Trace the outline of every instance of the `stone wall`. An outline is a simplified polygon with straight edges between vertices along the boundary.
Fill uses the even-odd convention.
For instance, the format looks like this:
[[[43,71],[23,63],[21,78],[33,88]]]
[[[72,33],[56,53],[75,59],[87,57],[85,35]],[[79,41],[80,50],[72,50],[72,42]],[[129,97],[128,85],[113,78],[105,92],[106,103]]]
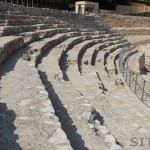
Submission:
[[[122,36],[135,35],[150,35],[150,29],[133,29],[135,28],[131,29],[126,28],[118,29],[120,28],[116,29],[115,27],[115,31],[122,35]]]
[[[104,24],[107,25],[115,30],[115,31],[124,36],[131,35],[149,35],[150,33],[150,17],[146,17],[132,16],[123,15],[111,14],[102,14],[102,19]]]
[[[150,17],[146,17],[130,16],[123,15],[109,14],[102,14],[103,21],[107,24],[112,27],[150,27]]]
[[[88,20],[86,19],[91,20],[93,20],[93,17],[92,16],[88,16],[80,15],[74,13],[70,13],[63,11],[59,10],[42,8],[43,9],[39,8],[25,7],[26,6],[17,5],[13,4],[13,5],[9,3],[0,2],[0,6],[3,6],[0,9],[0,11],[1,13],[18,15],[22,15],[39,16],[52,16],[61,18],[66,19],[64,18],[73,19],[77,19]]]
[[[146,12],[150,12],[150,6],[148,6],[144,4],[131,3],[133,4],[129,5],[126,6],[124,5],[119,5],[116,7],[116,11],[119,13],[135,13]]]
[[[3,45],[5,46],[0,47],[0,63],[1,65],[3,61],[4,62],[7,57],[15,51],[24,45],[24,41],[22,37],[19,37],[15,39],[10,41],[11,42],[9,42],[5,44]]]

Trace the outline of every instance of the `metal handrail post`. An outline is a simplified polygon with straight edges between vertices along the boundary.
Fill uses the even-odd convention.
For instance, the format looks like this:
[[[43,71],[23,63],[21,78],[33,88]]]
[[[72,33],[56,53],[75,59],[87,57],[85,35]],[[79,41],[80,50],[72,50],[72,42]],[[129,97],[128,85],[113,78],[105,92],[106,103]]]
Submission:
[[[136,73],[135,84],[135,88],[134,91],[136,95],[137,82],[138,76]]]
[[[142,91],[142,95],[141,100],[142,102],[144,97],[144,93],[145,91],[144,92],[145,88],[145,82],[147,81],[144,80]]]
[[[131,75],[132,71],[130,69],[129,74],[130,74],[129,79],[129,88],[131,85]]]

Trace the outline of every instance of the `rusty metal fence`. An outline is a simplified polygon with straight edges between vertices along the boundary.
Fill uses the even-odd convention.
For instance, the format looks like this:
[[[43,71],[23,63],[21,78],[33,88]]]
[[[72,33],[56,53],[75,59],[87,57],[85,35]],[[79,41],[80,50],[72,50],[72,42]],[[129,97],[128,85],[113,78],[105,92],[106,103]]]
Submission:
[[[128,56],[130,52],[131,54],[131,49],[128,47],[124,47],[126,48],[123,48],[119,55],[119,65],[120,71],[125,79],[125,81],[128,86],[131,90],[131,91],[135,93],[135,94],[138,98],[143,103],[148,107],[150,108],[150,82],[146,81],[142,76],[132,70],[128,65],[128,61],[129,57]]]

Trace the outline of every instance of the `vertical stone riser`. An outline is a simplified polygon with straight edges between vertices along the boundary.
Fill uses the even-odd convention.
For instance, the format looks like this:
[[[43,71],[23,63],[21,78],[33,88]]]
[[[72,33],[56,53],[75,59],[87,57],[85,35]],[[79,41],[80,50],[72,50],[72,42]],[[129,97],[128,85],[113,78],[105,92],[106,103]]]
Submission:
[[[5,45],[3,45],[5,46],[1,48],[0,55],[0,64],[2,64],[8,56],[12,54],[12,53],[20,48],[24,45],[24,41],[23,38],[19,38],[10,42]]]

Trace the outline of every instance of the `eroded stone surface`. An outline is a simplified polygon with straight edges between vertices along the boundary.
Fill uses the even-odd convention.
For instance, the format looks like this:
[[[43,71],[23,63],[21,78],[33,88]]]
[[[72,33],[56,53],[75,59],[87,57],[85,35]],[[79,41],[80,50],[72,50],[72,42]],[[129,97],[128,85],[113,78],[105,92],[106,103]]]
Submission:
[[[146,48],[145,55],[145,67],[150,73],[150,46]]]
[[[67,138],[63,131],[61,130],[63,129],[58,128],[55,132],[51,138],[50,136],[49,142],[55,145],[56,144],[66,144],[66,138]]]
[[[12,17],[19,19],[15,22],[12,20],[6,21],[6,25],[19,25],[24,24],[24,26],[6,27],[1,35],[6,35],[29,31],[36,31],[36,33],[23,33],[20,39],[20,46],[18,41],[12,43],[6,44],[8,47],[2,46],[3,51],[5,47],[5,53],[9,49],[8,53],[13,51],[12,46],[16,51],[18,45],[21,47],[24,42],[28,45],[25,50],[25,54],[29,54],[32,58],[30,62],[20,59],[21,55],[16,58],[12,56],[6,65],[2,70],[3,74],[2,79],[2,102],[8,104],[7,109],[13,109],[16,118],[10,118],[15,122],[12,122],[11,128],[14,124],[16,128],[14,133],[19,135],[18,142],[23,149],[30,149],[43,150],[47,149],[56,150],[71,150],[70,141],[73,142],[77,149],[86,149],[84,146],[87,146],[87,149],[108,149],[114,150],[126,148],[124,149],[130,149],[130,142],[126,139],[135,136],[139,137],[149,135],[148,112],[143,106],[129,91],[125,86],[122,88],[115,86],[116,73],[114,69],[112,73],[107,72],[108,65],[103,66],[108,60],[104,57],[107,52],[109,60],[114,66],[109,69],[115,68],[114,63],[114,58],[117,64],[117,55],[120,50],[116,49],[117,42],[123,42],[119,39],[115,43],[116,37],[113,35],[102,32],[95,34],[93,31],[83,35],[76,30],[71,30],[76,33],[64,34],[70,30],[65,28],[72,27],[73,21],[69,24],[59,24],[53,25],[58,28],[63,27],[60,31],[54,28],[53,31],[40,30],[54,27],[46,24],[30,26],[26,24],[35,24],[39,22],[44,23],[43,19],[49,18],[45,22],[59,19],[60,15],[66,17],[68,16],[62,12],[58,15],[57,11],[52,10],[51,15],[58,16],[55,18],[50,18],[47,10],[41,9],[36,10],[29,8],[29,10],[21,6],[22,12],[16,12],[13,10],[15,14],[30,14],[23,17],[27,18],[30,17],[36,19],[36,20],[26,22],[18,15],[11,15],[11,10],[9,15],[4,16],[8,19]],[[91,46],[90,53],[90,59],[85,58],[86,69],[82,66],[80,73],[77,65],[83,65],[84,63],[78,64],[80,60],[81,50],[88,52],[90,45],[99,41],[101,48],[94,49]],[[92,49],[99,51],[97,62],[99,66],[91,66]],[[66,61],[68,69],[61,68],[59,63],[66,50],[68,57]],[[35,66],[35,64],[45,51],[51,47],[51,51],[48,55],[44,56],[38,69]],[[95,114],[93,115],[90,111],[90,107],[95,106],[99,115],[104,114],[99,118],[95,119]],[[62,71],[65,71],[70,81],[64,81]],[[88,28],[92,27],[100,29],[99,25],[97,26],[90,22]],[[123,22],[128,26],[137,22],[137,20],[132,19],[136,22]],[[125,33],[135,34],[137,30],[135,32],[132,28]],[[82,21],[84,22],[84,16],[79,16],[82,18],[78,18],[78,24]],[[68,23],[72,17],[78,17],[74,14],[69,14],[69,15]],[[123,85],[122,80],[118,80],[117,85]],[[114,20],[117,25],[122,26],[122,22],[118,22]],[[111,42],[110,35],[114,37],[114,42]],[[2,57],[5,58],[9,55],[3,53]],[[0,126],[0,134],[3,127],[3,122]],[[21,7],[14,5],[15,10]],[[146,26],[149,22],[149,20],[145,19]],[[148,34],[147,29],[144,29],[143,32]],[[127,17],[123,17],[124,20],[129,21]],[[101,94],[104,90],[108,94]],[[62,131],[61,127],[63,126],[66,130]],[[104,44],[105,40],[110,41]],[[137,26],[142,22],[138,20],[140,23],[136,24]],[[44,87],[45,82],[49,82]],[[56,117],[55,112],[60,118]],[[98,79],[98,77],[96,73],[100,74]],[[101,86],[104,84],[107,88]],[[88,121],[91,115],[91,121]],[[52,35],[56,33],[56,37]],[[92,39],[92,43],[88,42]],[[101,80],[102,84],[98,84]],[[46,14],[49,17],[44,17]],[[99,39],[104,37],[104,40]],[[67,134],[70,134],[67,139]],[[44,15],[41,17],[37,15]],[[10,139],[6,145],[11,141]],[[121,146],[122,143],[124,147]]]

